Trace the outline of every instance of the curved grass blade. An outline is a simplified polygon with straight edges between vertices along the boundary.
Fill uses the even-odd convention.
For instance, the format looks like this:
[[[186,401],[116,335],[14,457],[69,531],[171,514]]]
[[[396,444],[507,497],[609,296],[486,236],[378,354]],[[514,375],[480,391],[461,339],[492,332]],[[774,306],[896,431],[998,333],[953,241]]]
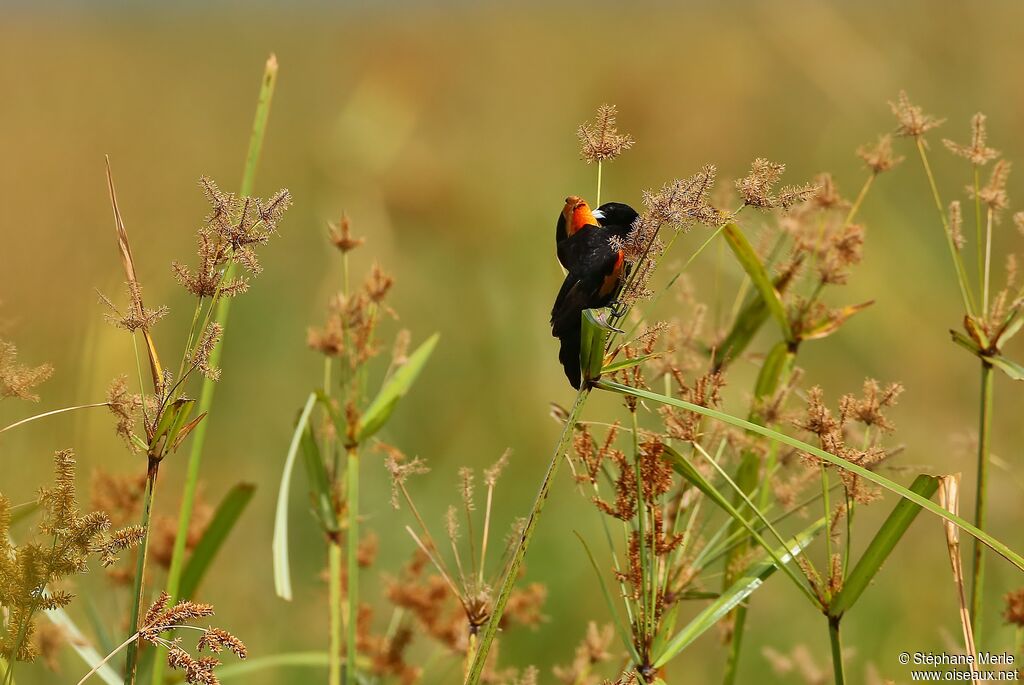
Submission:
[[[781,433],[719,411],[674,398],[608,381],[597,381],[594,387],[613,392],[633,395],[640,398],[685,409],[764,436],[813,455],[899,495],[938,516],[954,524],[1009,561],[1020,570],[1024,572],[1024,557],[1010,549],[1006,544],[986,533],[962,518],[951,513],[922,496],[891,480],[814,446]]]
[[[395,371],[382,385],[377,395],[362,414],[357,434],[357,441],[363,443],[380,429],[387,421],[401,397],[405,395],[420,373],[435,348],[440,335],[436,333],[423,343],[409,356],[408,361]]]
[[[311,667],[321,669],[326,669],[328,665],[328,654],[324,652],[295,652],[278,654],[263,657],[249,658],[245,662],[222,666],[217,669],[217,677],[223,682],[240,678],[271,668],[288,667]]]
[[[592,381],[600,378],[604,361],[604,353],[609,333],[617,330],[608,325],[605,319],[607,315],[608,309],[587,309],[582,312],[581,319],[581,333],[580,364],[583,380]]]
[[[723,233],[729,246],[745,271],[764,302],[768,311],[776,321],[785,340],[794,341],[792,330],[784,307],[779,294],[760,259],[737,224],[728,224],[723,228]]]
[[[232,487],[219,504],[210,523],[197,543],[182,573],[178,596],[182,599],[192,599],[196,590],[215,558],[221,547],[252,498],[256,486],[248,483],[239,483]]]
[[[337,518],[337,514],[333,505],[330,480],[317,442],[313,432],[313,427],[309,426],[302,434],[301,446],[304,458],[304,463],[314,507],[314,513],[326,532],[338,532],[340,528]]]
[[[288,601],[292,600],[288,546],[288,509],[289,489],[294,463],[304,431],[317,398],[316,393],[310,393],[298,421],[290,443],[280,483],[275,515],[275,521],[272,547],[275,591],[278,596]]]
[[[860,596],[879,571],[882,565],[920,512],[921,508],[907,499],[901,499],[878,531],[857,563],[844,581],[842,588],[830,603],[829,614],[834,618],[838,618],[856,603]],[[918,475],[908,490],[929,499],[938,487],[938,479],[932,475]]]
[[[94,668],[103,661],[103,658],[66,612],[60,608],[44,610],[50,621],[62,629],[67,640],[74,650],[90,668]],[[97,676],[109,685],[122,685],[123,678],[108,664],[104,664],[95,672]]]
[[[659,353],[649,353],[634,358],[622,360],[608,364],[601,369],[601,374],[607,374],[634,367],[640,365],[653,358],[659,356]]]
[[[811,602],[817,608],[821,608],[818,600],[804,582],[785,564],[772,547],[760,534],[751,522],[749,521],[681,454],[669,445],[664,445],[664,453],[669,455],[674,470],[680,475],[697,488],[747,530],[754,539],[773,559],[776,564],[784,570],[794,583]]]
[[[999,356],[983,357],[983,359],[1006,374],[1010,378],[1017,381],[1024,380],[1024,366],[1004,357],[1000,355]]]
[[[654,668],[661,668],[709,629],[713,627],[725,616],[762,585],[780,566],[777,562],[770,558],[755,563],[748,567],[730,588],[701,612],[685,627],[668,642],[663,651],[654,657]],[[784,565],[788,563],[806,548],[825,525],[824,516],[803,531],[789,540],[785,546],[775,550],[774,554]]]
[[[573,532],[579,540],[583,547],[599,581],[603,595],[607,604],[608,609],[620,638],[636,664],[641,663],[641,659],[631,639],[629,634],[625,629],[620,620],[619,615],[615,607],[610,593],[604,578],[593,554],[583,537],[577,530]]]

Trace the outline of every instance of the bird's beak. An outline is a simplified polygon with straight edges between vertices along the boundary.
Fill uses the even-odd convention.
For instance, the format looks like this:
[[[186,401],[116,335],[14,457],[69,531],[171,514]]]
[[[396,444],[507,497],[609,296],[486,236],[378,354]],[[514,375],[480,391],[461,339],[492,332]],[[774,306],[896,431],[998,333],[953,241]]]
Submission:
[[[604,214],[601,210],[597,209],[592,211],[592,215],[596,218],[600,220],[605,218]]]

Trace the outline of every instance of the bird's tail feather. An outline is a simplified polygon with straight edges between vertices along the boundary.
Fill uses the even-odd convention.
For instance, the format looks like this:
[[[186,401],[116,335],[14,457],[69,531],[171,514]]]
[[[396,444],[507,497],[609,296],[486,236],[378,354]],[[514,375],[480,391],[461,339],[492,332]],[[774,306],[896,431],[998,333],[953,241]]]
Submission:
[[[579,389],[581,382],[580,355],[581,336],[580,327],[576,326],[563,331],[559,338],[560,342],[559,359],[563,367],[566,376],[573,388]]]

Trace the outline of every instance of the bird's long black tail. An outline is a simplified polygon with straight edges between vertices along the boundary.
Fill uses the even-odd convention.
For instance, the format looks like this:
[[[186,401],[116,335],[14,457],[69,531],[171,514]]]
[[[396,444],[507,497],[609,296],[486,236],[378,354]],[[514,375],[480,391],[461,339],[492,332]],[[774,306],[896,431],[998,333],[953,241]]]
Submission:
[[[563,367],[566,376],[573,388],[579,389],[581,384],[580,354],[581,336],[580,326],[576,325],[561,331],[559,337],[560,342],[559,359]]]

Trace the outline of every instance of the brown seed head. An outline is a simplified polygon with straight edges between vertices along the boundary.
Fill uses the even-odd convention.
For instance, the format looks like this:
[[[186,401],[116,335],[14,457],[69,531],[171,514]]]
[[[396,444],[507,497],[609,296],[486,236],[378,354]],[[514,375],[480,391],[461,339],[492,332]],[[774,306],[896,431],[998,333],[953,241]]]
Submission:
[[[351,235],[351,229],[350,220],[347,214],[343,214],[338,224],[328,223],[330,240],[342,253],[347,253],[359,247],[365,243],[365,238],[356,238]]]
[[[577,134],[581,144],[581,157],[588,163],[610,161],[634,145],[634,140],[629,134],[619,134],[616,126],[617,108],[613,105],[603,104],[598,108],[596,117],[593,122],[587,122],[579,126]]]
[[[900,136],[911,137],[919,137],[928,131],[941,125],[945,120],[936,118],[924,113],[922,108],[911,103],[905,91],[901,90],[896,102],[890,102],[890,107],[898,122],[896,134]]]
[[[875,174],[881,173],[890,170],[903,161],[906,157],[893,155],[892,144],[892,137],[889,133],[879,137],[877,142],[873,145],[863,145],[857,148],[856,153]]]
[[[25,366],[17,363],[17,349],[14,344],[0,339],[0,399],[12,397],[35,402],[39,401],[39,396],[32,391],[36,386],[44,382],[53,375],[53,367],[49,364],[44,364],[34,367]]]
[[[973,116],[971,122],[972,136],[970,145],[961,145],[949,139],[943,139],[944,145],[954,154],[968,160],[976,166],[982,166],[999,156],[1000,152],[986,145],[987,133],[985,123],[986,119],[985,115],[979,112]]]

